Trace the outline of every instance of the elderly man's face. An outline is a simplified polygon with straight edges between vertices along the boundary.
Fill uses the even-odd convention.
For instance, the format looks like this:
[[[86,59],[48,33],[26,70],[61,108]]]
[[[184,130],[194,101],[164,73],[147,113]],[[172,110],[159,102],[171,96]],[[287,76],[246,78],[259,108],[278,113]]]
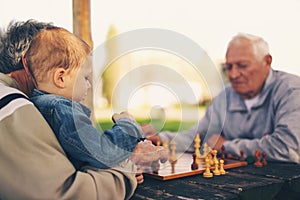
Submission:
[[[245,40],[237,44],[231,44],[227,50],[226,57],[226,73],[232,86],[235,91],[245,99],[250,99],[254,97],[259,94],[267,77],[270,67],[272,59],[269,55],[262,58],[257,59],[254,53],[252,46],[249,41]]]

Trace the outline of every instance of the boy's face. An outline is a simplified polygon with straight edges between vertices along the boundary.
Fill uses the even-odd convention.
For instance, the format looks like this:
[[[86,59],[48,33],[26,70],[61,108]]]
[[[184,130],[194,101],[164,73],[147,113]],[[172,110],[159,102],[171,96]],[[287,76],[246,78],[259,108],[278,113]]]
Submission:
[[[69,88],[66,90],[68,94],[65,94],[64,96],[75,101],[79,102],[84,100],[87,95],[87,92],[90,87],[91,87],[90,78],[92,70],[91,64],[88,60],[83,66],[69,72],[70,73],[69,76],[68,82],[65,86]]]

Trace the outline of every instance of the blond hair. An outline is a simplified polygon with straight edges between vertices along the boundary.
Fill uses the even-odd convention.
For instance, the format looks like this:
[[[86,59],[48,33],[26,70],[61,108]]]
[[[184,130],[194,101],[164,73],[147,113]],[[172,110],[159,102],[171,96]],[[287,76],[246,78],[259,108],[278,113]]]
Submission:
[[[91,52],[89,45],[81,39],[63,28],[57,27],[53,27],[40,31],[33,39],[28,50],[25,55],[25,59],[27,62],[29,70],[30,70],[37,82],[42,81],[46,74],[53,69],[58,68],[70,69],[71,70],[76,69],[83,65],[87,57]]]

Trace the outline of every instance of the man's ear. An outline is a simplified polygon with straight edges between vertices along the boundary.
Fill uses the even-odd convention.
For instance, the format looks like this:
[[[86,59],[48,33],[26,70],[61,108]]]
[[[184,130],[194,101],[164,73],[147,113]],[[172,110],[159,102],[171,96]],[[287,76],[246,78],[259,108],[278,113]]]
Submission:
[[[65,78],[66,74],[66,70],[63,68],[58,68],[54,70],[53,81],[56,86],[60,88],[64,88],[66,83]]]
[[[265,56],[265,60],[268,65],[270,66],[272,62],[272,56],[268,54],[268,55]]]

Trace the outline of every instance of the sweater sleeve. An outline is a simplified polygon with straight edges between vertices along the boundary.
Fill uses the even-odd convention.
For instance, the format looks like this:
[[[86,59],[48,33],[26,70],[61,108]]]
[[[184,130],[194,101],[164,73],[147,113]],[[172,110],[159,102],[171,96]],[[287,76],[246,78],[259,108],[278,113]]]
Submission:
[[[281,95],[275,106],[274,104],[275,110],[274,129],[273,133],[269,133],[261,138],[251,139],[244,139],[240,138],[225,142],[224,144],[226,151],[232,153],[236,155],[240,155],[240,150],[244,150],[244,156],[253,155],[255,150],[258,149],[261,151],[265,151],[269,160],[292,162],[300,164],[300,123],[297,121],[300,117],[300,106],[299,102],[300,96],[300,89],[294,89],[290,89],[283,93]]]
[[[95,200],[100,199],[108,199],[106,197],[113,197],[113,199],[123,199],[128,198],[132,194],[136,187],[136,183],[133,164],[128,162],[120,165],[113,169],[97,170],[90,169],[85,172],[76,171],[73,166],[67,158],[51,129],[40,114],[32,104],[28,104],[18,108],[12,107],[10,113],[4,118],[0,120],[0,155],[1,159],[0,182],[0,190],[1,198],[6,199],[87,199]],[[23,99],[19,101],[27,101]]]

